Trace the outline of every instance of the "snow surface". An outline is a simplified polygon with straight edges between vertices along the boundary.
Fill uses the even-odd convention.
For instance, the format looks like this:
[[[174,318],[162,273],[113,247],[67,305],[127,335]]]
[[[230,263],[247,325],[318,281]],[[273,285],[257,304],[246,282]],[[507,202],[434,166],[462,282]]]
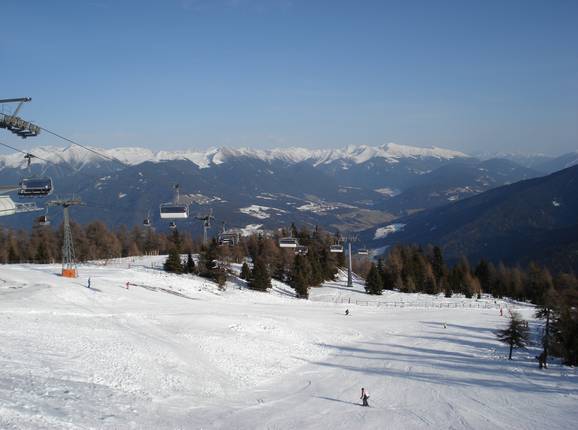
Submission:
[[[412,295],[393,292],[375,297],[365,295],[360,284],[349,290],[342,279],[311,291],[311,301],[295,299],[289,287],[276,281],[272,293],[249,292],[240,279],[229,283],[226,292],[198,277],[169,275],[156,270],[164,256],[116,260],[81,266],[78,280],[58,277],[59,265],[12,265],[0,267],[0,422],[1,429],[423,429],[569,429],[578,418],[578,377],[576,370],[553,363],[547,371],[538,370],[534,358],[538,347],[515,353],[513,361],[506,360],[507,348],[496,341],[494,331],[505,324],[506,318],[500,317],[497,306],[517,307],[536,332],[532,307],[487,299],[480,300]],[[360,408],[359,391],[362,386],[369,391],[371,408]],[[384,305],[403,302],[403,308]],[[93,289],[85,288],[89,276]],[[352,315],[343,315],[347,307]]]
[[[347,147],[342,149],[322,149],[314,150],[303,148],[284,148],[265,150],[258,150],[246,148],[211,148],[207,150],[160,151],[156,152],[146,148],[122,147],[109,149],[97,148],[90,148],[97,152],[127,165],[137,165],[146,161],[157,162],[172,160],[189,160],[200,168],[206,168],[226,162],[229,158],[247,157],[267,161],[279,160],[291,163],[309,161],[315,165],[331,163],[337,161],[341,161],[345,169],[348,163],[359,164],[376,157],[394,163],[403,158],[431,157],[441,159],[450,159],[458,157],[467,157],[466,153],[434,147],[430,148],[423,148],[389,143],[375,147],[364,145]],[[58,164],[64,162],[78,169],[89,163],[102,162],[103,160],[100,156],[77,146],[61,147],[45,147],[30,148],[30,152],[40,157],[32,160],[33,164],[41,164],[45,163],[42,159]],[[25,168],[26,166],[20,153],[0,155],[0,167]]]
[[[377,229],[374,236],[374,240],[385,238],[389,235],[395,233],[399,231],[402,231],[406,224],[400,223],[394,223]]]
[[[251,205],[251,206],[244,208],[239,209],[239,212],[253,217],[259,219],[267,219],[271,217],[271,212],[278,214],[282,213],[286,213],[286,211],[277,208],[273,208],[259,205]]]
[[[245,226],[246,227],[240,229],[240,232],[243,237],[246,237],[251,236],[255,234],[262,233],[263,231],[262,226],[263,228],[263,224],[249,224]]]

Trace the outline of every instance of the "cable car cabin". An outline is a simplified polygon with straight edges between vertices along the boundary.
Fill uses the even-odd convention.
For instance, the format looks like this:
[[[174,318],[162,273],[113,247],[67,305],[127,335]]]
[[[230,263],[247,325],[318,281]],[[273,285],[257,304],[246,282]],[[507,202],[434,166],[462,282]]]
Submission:
[[[288,237],[290,238],[283,238],[279,239],[279,246],[282,248],[297,248],[299,244],[298,243],[297,239]]]
[[[331,245],[330,248],[330,252],[337,253],[342,253],[343,251],[343,246],[341,245]]]
[[[359,254],[357,255],[368,255],[369,253],[367,249],[366,248],[362,248],[360,249],[359,249],[357,253]]]
[[[147,219],[144,219],[143,224],[144,227],[149,227],[151,226],[151,222],[149,218],[145,218]]]
[[[295,255],[303,255],[301,256],[307,255],[308,252],[308,248],[309,247],[300,245],[295,248]]]
[[[176,204],[170,203],[165,203],[160,205],[160,219],[184,219],[188,218],[189,214],[188,207],[187,205]]]
[[[172,229],[176,229],[177,227],[175,222],[170,222],[169,224],[169,228]]]
[[[37,221],[37,224],[41,226],[45,226],[50,225],[50,221],[46,215],[45,215],[38,217],[36,221]]]
[[[20,187],[18,194],[19,196],[28,197],[37,197],[46,196],[52,193],[53,189],[52,178],[25,178],[27,179],[22,179],[19,185]]]

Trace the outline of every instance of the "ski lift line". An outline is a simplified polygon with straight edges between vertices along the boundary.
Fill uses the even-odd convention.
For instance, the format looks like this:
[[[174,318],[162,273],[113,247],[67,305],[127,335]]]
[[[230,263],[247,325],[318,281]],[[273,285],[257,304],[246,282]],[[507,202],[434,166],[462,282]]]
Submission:
[[[29,155],[33,157],[43,161],[59,169],[60,167],[59,165],[51,161],[38,156],[32,153],[24,151],[10,145],[4,143],[0,141],[0,145],[4,146],[17,152],[21,153],[25,155]],[[88,178],[95,179],[75,169],[62,157],[58,153],[54,152],[54,156],[55,155],[60,158],[71,171],[75,173],[79,173]]]
[[[75,141],[50,130],[49,130],[42,126],[39,126],[40,129],[52,135],[68,142],[72,144],[80,147],[101,157],[109,160],[117,162],[123,165],[126,164],[121,161],[113,157],[108,156],[90,148]]]
[[[26,155],[33,157],[51,164],[55,164],[50,161],[43,158],[37,156],[28,152],[23,151],[17,148],[4,143],[0,141],[0,145],[1,145],[8,148],[23,154]]]

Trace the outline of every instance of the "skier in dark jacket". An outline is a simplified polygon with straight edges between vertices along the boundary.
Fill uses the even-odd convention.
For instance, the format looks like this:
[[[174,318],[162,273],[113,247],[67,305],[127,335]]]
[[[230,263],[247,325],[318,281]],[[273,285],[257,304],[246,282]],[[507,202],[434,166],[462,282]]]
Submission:
[[[368,407],[369,405],[367,399],[368,401],[369,395],[368,397],[366,390],[365,392],[365,388],[361,388],[361,395],[360,399],[361,399],[363,403],[362,406]]]

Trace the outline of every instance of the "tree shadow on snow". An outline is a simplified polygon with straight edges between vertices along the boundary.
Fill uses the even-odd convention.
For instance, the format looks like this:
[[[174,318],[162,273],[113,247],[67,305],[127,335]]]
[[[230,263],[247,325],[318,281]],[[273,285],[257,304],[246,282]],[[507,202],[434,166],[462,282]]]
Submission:
[[[540,372],[531,360],[517,360],[513,362],[503,359],[497,360],[456,352],[394,344],[371,344],[388,348],[387,350],[323,344],[327,348],[332,348],[339,352],[335,357],[350,357],[360,361],[357,366],[328,361],[322,362],[302,360],[312,364],[355,372],[377,375],[442,385],[467,386],[476,386],[517,392],[554,393],[568,395],[578,395],[578,382],[565,379],[570,388],[560,387],[560,372]],[[397,362],[406,365],[408,371],[380,366],[367,366],[367,360],[375,360],[376,358],[385,363]],[[515,372],[514,367],[523,367],[522,371]],[[519,375],[519,379],[511,380],[514,375]],[[431,367],[425,371],[424,367]]]

